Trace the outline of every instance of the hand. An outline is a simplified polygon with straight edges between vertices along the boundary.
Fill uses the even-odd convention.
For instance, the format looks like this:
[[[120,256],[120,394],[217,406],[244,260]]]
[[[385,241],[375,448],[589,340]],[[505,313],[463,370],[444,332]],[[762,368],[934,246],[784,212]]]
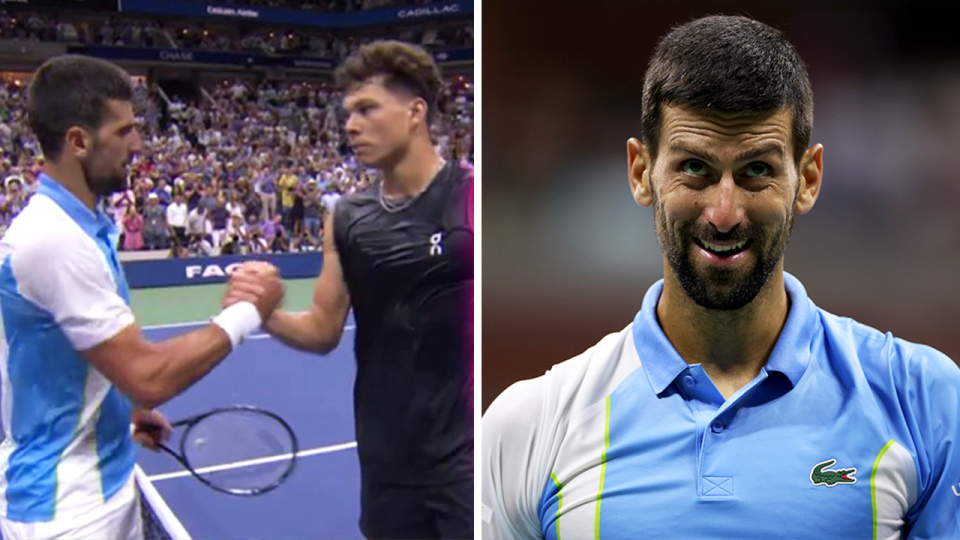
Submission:
[[[263,321],[267,320],[273,312],[283,301],[285,289],[277,268],[270,263],[259,261],[248,261],[232,273],[227,291],[222,302],[224,308],[237,302],[248,301],[254,304],[259,312]]]
[[[172,430],[172,426],[160,412],[155,410],[139,408],[135,408],[132,415],[132,422],[135,428],[133,438],[137,442],[146,448],[154,450],[158,448],[159,443],[169,440]]]

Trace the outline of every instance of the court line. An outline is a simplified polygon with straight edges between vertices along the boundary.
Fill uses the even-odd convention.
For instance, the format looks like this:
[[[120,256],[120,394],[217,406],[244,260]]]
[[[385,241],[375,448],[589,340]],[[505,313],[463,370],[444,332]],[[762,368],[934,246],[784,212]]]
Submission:
[[[286,460],[291,458],[291,453],[283,454],[236,462],[194,469],[198,474],[202,474],[240,468],[267,463]],[[295,456],[298,458],[321,454],[330,453],[357,447],[357,443],[354,441],[335,445],[315,448],[298,452]],[[165,473],[147,477],[152,482],[188,476],[192,476],[189,471],[177,471],[179,472]]]

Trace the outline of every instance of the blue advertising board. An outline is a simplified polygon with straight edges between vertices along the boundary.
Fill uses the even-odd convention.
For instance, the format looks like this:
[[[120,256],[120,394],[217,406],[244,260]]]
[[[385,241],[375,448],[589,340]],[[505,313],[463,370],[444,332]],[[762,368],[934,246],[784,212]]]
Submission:
[[[348,28],[403,23],[421,20],[455,17],[471,18],[474,8],[472,0],[451,0],[415,6],[409,6],[345,13],[327,13],[293,9],[200,2],[188,0],[120,0],[120,11],[144,13],[192,18],[214,18],[328,28]]]
[[[305,253],[249,255],[243,256],[226,256],[206,258],[174,258],[150,260],[127,261],[122,263],[129,286],[134,289],[216,283],[225,283],[230,274],[245,261],[256,260],[265,260],[277,266],[283,279],[309,278],[318,277],[322,263],[322,255],[319,251]]]

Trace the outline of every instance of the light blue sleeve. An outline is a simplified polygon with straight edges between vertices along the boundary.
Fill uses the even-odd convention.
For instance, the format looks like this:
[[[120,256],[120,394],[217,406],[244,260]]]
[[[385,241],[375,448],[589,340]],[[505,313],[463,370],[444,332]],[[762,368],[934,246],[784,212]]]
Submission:
[[[912,346],[905,351],[909,356],[905,359],[907,376],[906,385],[902,390],[910,409],[907,413],[916,446],[918,462],[918,499],[907,515],[906,536],[909,540],[960,539],[960,370],[954,362],[938,351],[924,346]]]

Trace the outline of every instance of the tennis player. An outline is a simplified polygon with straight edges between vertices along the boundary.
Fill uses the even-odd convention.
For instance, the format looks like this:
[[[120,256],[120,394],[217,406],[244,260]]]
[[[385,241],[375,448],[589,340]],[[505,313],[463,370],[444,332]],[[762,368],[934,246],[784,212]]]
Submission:
[[[646,72],[642,102],[642,140],[628,141],[630,191],[640,205],[654,207],[656,231],[664,254],[664,278],[649,289],[632,324],[538,378],[513,384],[492,403],[482,421],[482,536],[489,539],[678,538],[818,538],[931,539],[960,538],[960,369],[944,355],[928,347],[907,342],[817,308],[799,281],[784,272],[782,257],[796,216],[812,209],[821,188],[823,146],[810,144],[813,103],[806,67],[780,31],[745,17],[713,16],[680,25],[659,41]]]
[[[170,433],[166,419],[150,409],[177,395],[217,365],[280,301],[284,290],[277,279],[260,281],[270,290],[261,292],[256,303],[239,303],[224,310],[205,328],[156,344],[146,341],[131,312],[127,285],[115,251],[119,234],[110,218],[98,209],[97,199],[127,188],[127,168],[133,154],[142,147],[131,105],[132,93],[129,75],[111,63],[86,57],[62,56],[46,61],[35,73],[29,89],[28,118],[46,159],[38,190],[0,241],[0,369],[3,382],[2,414],[5,440],[0,445],[0,527],[4,539],[75,538],[135,539],[142,536],[133,472],[135,451],[129,424],[160,426]],[[150,445],[157,439],[142,435],[141,442]]]
[[[440,77],[432,56],[415,46],[389,40],[364,46],[337,71],[338,83],[345,89],[344,106],[349,114],[345,131],[360,162],[380,170],[383,182],[370,191],[343,197],[326,220],[322,272],[316,284],[312,307],[304,313],[277,311],[265,322],[268,332],[296,349],[326,353],[336,348],[351,304],[356,318],[356,353],[355,414],[362,483],[360,528],[368,538],[473,538],[473,529],[472,224],[472,172],[440,158],[430,140],[429,123],[435,113]],[[225,304],[245,297],[245,287],[260,287],[254,264],[234,273]]]

